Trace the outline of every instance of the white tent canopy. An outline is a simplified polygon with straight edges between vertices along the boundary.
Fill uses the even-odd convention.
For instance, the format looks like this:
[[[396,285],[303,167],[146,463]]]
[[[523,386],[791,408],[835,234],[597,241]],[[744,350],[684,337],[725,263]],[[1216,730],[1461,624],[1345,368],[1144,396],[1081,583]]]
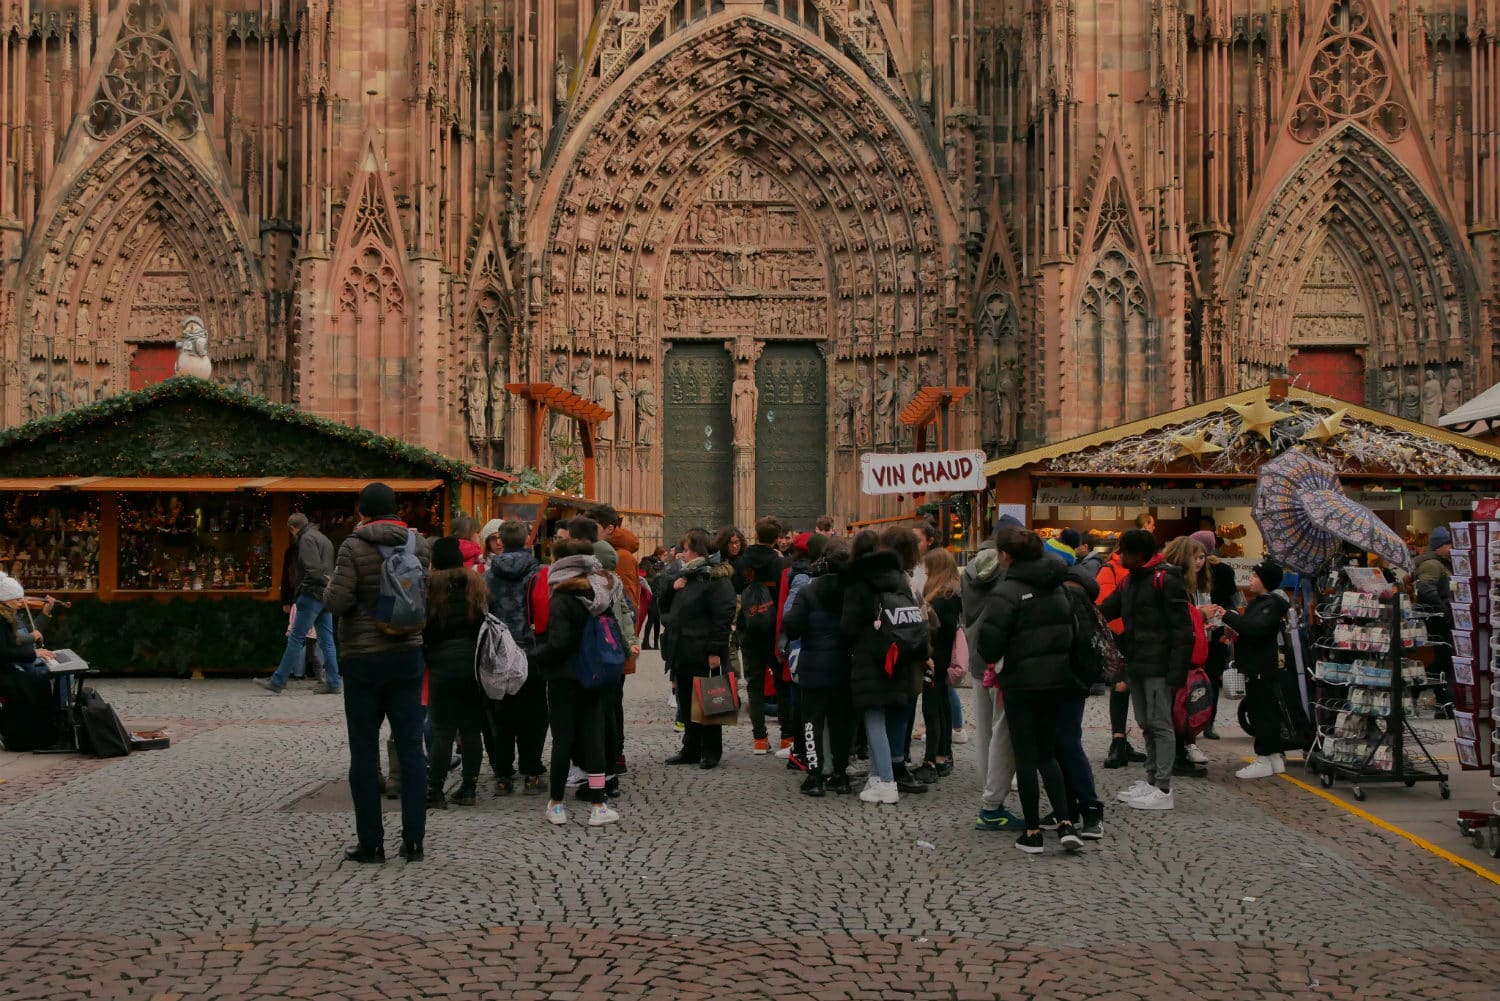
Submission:
[[[1496,384],[1442,417],[1438,421],[1440,426],[1454,429],[1461,433],[1473,435],[1483,433],[1500,421],[1500,384]]]

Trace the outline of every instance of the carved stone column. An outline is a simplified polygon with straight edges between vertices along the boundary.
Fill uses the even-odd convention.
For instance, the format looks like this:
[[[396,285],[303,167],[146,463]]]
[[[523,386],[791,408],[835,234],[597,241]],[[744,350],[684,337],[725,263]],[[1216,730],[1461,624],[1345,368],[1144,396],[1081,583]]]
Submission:
[[[752,441],[747,444],[737,442],[734,447],[734,523],[749,537],[753,538],[753,529],[757,514],[755,509],[756,489],[756,456],[752,430]]]

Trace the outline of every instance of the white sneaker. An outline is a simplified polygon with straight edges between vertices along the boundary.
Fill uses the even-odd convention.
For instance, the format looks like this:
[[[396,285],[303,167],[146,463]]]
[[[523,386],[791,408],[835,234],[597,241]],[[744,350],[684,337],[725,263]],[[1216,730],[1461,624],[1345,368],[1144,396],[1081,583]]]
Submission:
[[[588,823],[590,827],[598,827],[617,822],[620,818],[619,813],[607,804],[593,804]]]
[[[1192,763],[1200,765],[1208,763],[1209,758],[1195,743],[1186,745],[1185,749],[1187,757]]]
[[[1278,753],[1270,756],[1272,766],[1274,774],[1281,774],[1285,773],[1286,769],[1284,754]]]
[[[1011,792],[1018,792],[1018,781],[1017,777],[1013,775],[1010,784],[1010,788]]]
[[[865,788],[860,791],[859,798],[863,801],[869,803],[875,803],[894,804],[899,802],[899,790],[896,782],[885,782],[872,775],[867,781]]]
[[[677,701],[674,693],[669,693],[667,697],[667,707],[674,711],[677,709]]]
[[[1238,770],[1235,775],[1241,779],[1256,779],[1270,777],[1276,774],[1272,758],[1267,756],[1256,757],[1253,762]]]
[[[792,747],[790,744],[789,746],[779,749],[775,752],[775,756],[779,759],[786,760],[790,758]]]
[[[1169,792],[1164,792],[1153,786],[1141,794],[1127,801],[1126,805],[1134,809],[1163,811],[1174,809],[1173,795]]]
[[[581,768],[576,765],[571,765],[566,782],[566,787],[571,789],[579,787],[587,783],[587,775]]]
[[[965,744],[969,742],[969,738],[964,728],[957,728],[953,730],[952,741],[955,744]]]
[[[549,803],[546,808],[545,815],[549,823],[560,826],[568,824],[568,817],[565,805],[561,803]]]
[[[1156,788],[1144,780],[1138,780],[1130,786],[1120,791],[1117,795],[1117,799],[1122,802],[1128,803],[1148,790]]]

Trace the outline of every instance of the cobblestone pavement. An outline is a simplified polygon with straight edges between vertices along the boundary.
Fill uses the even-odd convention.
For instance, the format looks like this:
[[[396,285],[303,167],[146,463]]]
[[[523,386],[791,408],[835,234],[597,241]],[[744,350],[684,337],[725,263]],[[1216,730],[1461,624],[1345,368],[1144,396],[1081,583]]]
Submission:
[[[958,745],[959,770],[928,795],[881,808],[840,796],[808,801],[778,759],[750,757],[748,726],[726,736],[726,766],[713,774],[661,765],[675,743],[660,672],[648,666],[628,685],[629,772],[619,825],[604,830],[544,825],[541,798],[517,796],[430,815],[425,864],[358,867],[336,861],[351,835],[340,702],[305,689],[270,698],[245,681],[104,680],[97,685],[134,726],[165,724],[174,747],[111,762],[58,758],[0,784],[0,830],[10,861],[0,878],[0,1000],[29,998],[604,998],[608,997],[943,998],[1493,998],[1500,994],[1500,888],[1351,817],[1284,782],[1238,783],[1232,776],[1243,742],[1212,744],[1212,778],[1177,782],[1177,810],[1162,814],[1110,810],[1106,840],[1077,855],[1021,856],[1007,836],[973,830],[973,745]],[[1090,706],[1089,747],[1103,756],[1103,700]],[[1140,772],[1097,771],[1106,798]]]

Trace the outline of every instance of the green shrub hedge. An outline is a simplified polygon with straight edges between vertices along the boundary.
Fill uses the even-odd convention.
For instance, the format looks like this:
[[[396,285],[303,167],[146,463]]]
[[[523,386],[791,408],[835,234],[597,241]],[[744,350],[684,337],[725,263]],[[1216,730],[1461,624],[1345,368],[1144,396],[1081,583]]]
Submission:
[[[73,649],[95,669],[105,672],[186,677],[194,670],[254,672],[270,671],[278,662],[285,647],[287,616],[275,602],[228,596],[212,600],[196,598],[143,599],[105,603],[96,599],[78,599],[67,609],[57,608],[45,636],[48,647]]]

